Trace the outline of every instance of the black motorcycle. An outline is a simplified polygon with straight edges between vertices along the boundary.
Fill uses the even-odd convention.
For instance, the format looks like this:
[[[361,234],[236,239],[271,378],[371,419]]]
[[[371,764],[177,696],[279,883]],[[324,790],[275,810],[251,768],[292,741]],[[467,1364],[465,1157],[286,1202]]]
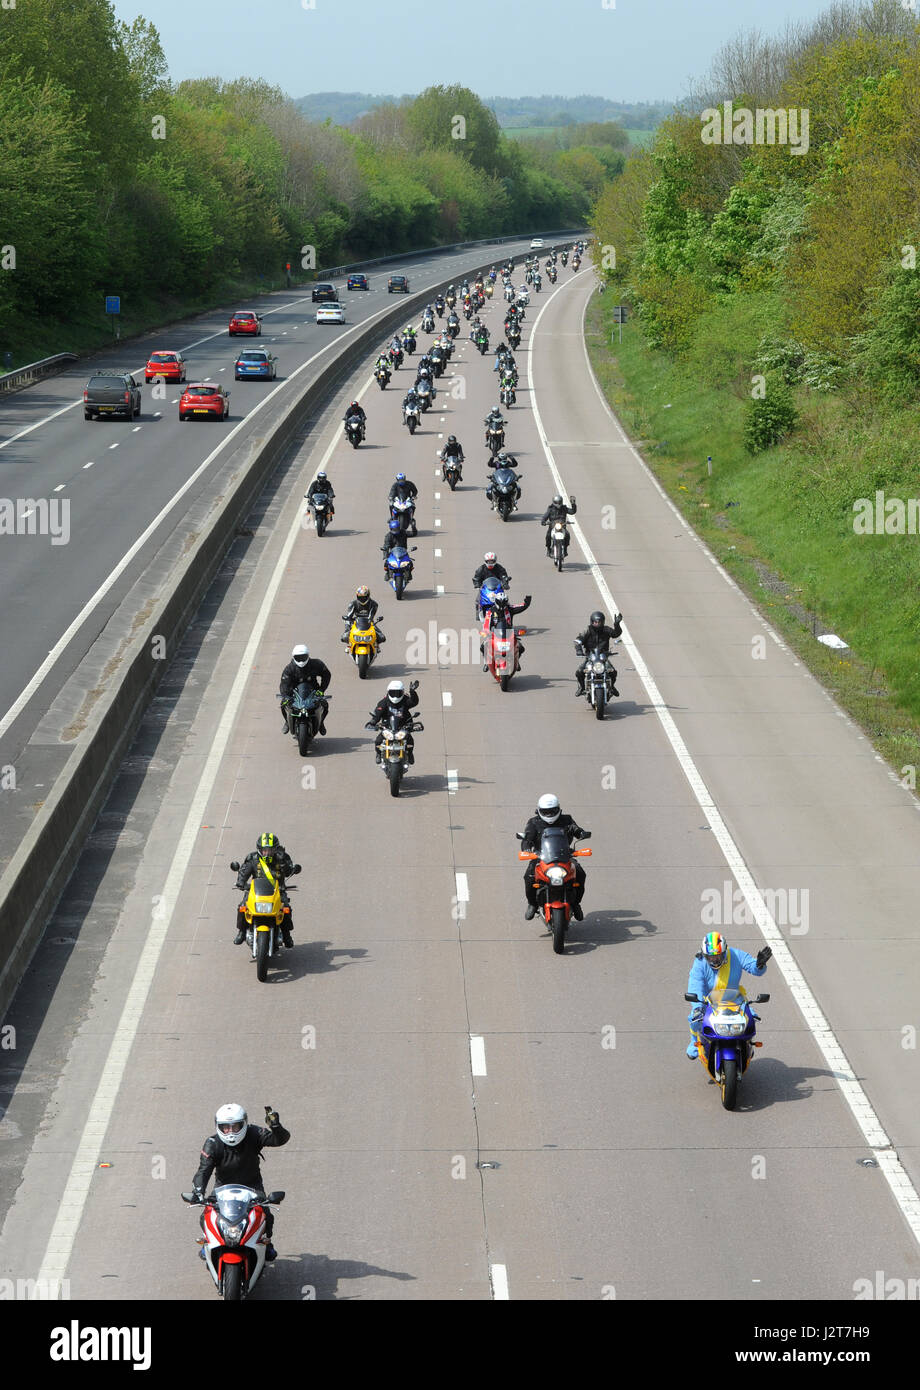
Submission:
[[[522,476],[516,473],[514,469],[509,467],[498,467],[491,473],[489,490],[492,508],[498,512],[503,522],[507,522],[512,511],[516,509],[518,489],[517,484]]]

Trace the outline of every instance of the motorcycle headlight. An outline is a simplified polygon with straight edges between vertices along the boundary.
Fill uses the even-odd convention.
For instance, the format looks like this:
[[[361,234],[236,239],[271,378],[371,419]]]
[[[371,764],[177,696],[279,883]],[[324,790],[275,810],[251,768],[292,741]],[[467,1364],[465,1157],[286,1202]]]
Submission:
[[[396,739],[399,741],[405,741],[407,734],[406,730],[401,730],[396,733]]]
[[[259,915],[270,914],[274,911],[274,906],[272,900],[256,900],[255,907],[255,912]]]
[[[221,1218],[219,1218],[218,1223],[221,1233],[224,1237],[227,1244],[238,1244],[240,1241],[246,1228],[247,1219],[233,1225]]]
[[[408,567],[412,562],[408,559],[403,559],[399,561],[399,567]]]
[[[595,661],[592,668],[594,672],[600,674],[605,671],[605,663],[600,661]]]
[[[711,1021],[713,1030],[721,1036],[736,1036],[745,1032],[748,1025],[747,1017],[735,1013],[727,1014],[714,1014]]]
[[[566,871],[560,867],[556,866],[548,869],[546,875],[552,885],[557,887],[562,885],[566,877]]]

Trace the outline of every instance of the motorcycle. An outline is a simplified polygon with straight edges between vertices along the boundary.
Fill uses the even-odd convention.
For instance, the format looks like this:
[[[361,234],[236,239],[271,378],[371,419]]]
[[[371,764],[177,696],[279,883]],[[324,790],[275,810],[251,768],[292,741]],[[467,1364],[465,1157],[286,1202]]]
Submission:
[[[521,330],[515,322],[507,331],[506,335],[510,346],[512,350],[516,350],[520,344],[521,338]]]
[[[397,371],[403,360],[403,352],[401,347],[395,344],[391,344],[387,354],[390,360],[393,364]]]
[[[427,412],[431,406],[434,398],[434,390],[430,382],[427,378],[421,378],[416,383],[416,391],[422,411]]]
[[[442,296],[438,296],[435,301],[435,308],[438,318],[443,318],[445,311],[445,302]]]
[[[381,767],[389,783],[391,797],[399,797],[401,783],[409,768],[407,742],[408,734],[424,731],[424,726],[415,716],[408,725],[399,726],[402,716],[397,712],[388,717],[382,725],[383,741],[381,748],[382,759]],[[365,727],[369,729],[377,729],[377,725],[371,721]]]
[[[420,408],[418,404],[411,404],[403,406],[403,422],[408,428],[411,436],[420,425]]]
[[[539,853],[531,851],[519,851],[519,860],[537,860],[534,883],[538,905],[552,934],[554,953],[563,954],[565,947],[565,935],[568,930],[577,881],[572,860],[577,857],[589,857],[593,852],[589,849],[575,849],[570,846],[567,832],[560,827],[548,826],[542,830]],[[523,832],[516,832],[516,838],[523,840]],[[590,838],[590,832],[586,832],[582,838]]]
[[[472,318],[473,310],[472,302],[468,301],[463,305],[463,311],[465,319],[468,321]]]
[[[578,271],[580,264],[580,258],[576,256],[573,260],[572,265],[573,273]]]
[[[451,339],[455,339],[459,333],[459,320],[453,315],[447,321],[446,331]]]
[[[262,983],[266,980],[269,960],[277,955],[282,942],[281,928],[285,916],[290,916],[290,907],[283,903],[281,891],[281,881],[277,876],[270,878],[265,873],[257,873],[250,881],[246,899],[240,905],[238,911],[245,920],[246,940],[256,964],[257,979]],[[239,861],[231,861],[230,868],[238,873],[240,868]],[[302,867],[298,864],[292,869],[292,874],[300,873]]]
[[[385,561],[385,568],[387,581],[393,589],[397,600],[401,600],[406,586],[412,578],[414,564],[409,553],[404,547],[396,546],[387,555]],[[412,547],[413,552],[418,548]]]
[[[374,374],[379,386],[381,390],[385,389],[391,377],[391,372],[386,368],[381,366],[376,369]]]
[[[351,444],[354,449],[357,449],[365,436],[365,425],[363,421],[355,415],[344,419],[344,430],[345,436]]]
[[[331,500],[327,494],[316,492],[313,497],[308,499],[313,518],[317,536],[322,537],[327,528],[333,513],[333,508]]]
[[[514,302],[515,296],[515,291],[512,284],[509,283],[505,285],[504,296],[505,300],[510,303]]]
[[[517,484],[522,476],[516,473],[514,469],[509,467],[501,467],[496,469],[491,473],[490,484],[492,509],[498,512],[503,522],[507,522],[509,516],[512,511],[517,509]]]
[[[770,1001],[770,994],[759,994],[750,1001],[740,989],[714,989],[701,1001],[697,995],[685,993],[685,1001],[703,1005],[703,1014],[696,1037],[699,1058],[704,1068],[720,1087],[723,1107],[729,1111],[735,1108],[739,1083],[752,1058],[754,1048],[762,1047],[762,1043],[755,1041],[755,1022],[760,1019],[749,1006]]]
[[[433,333],[435,328],[435,323],[433,315],[426,313],[423,317],[421,324],[422,332]]]
[[[490,606],[485,612],[483,620],[483,664],[499,685],[502,692],[507,692],[513,675],[520,670],[521,643],[519,639],[526,634],[526,627],[517,628],[506,623],[501,612]]]
[[[506,408],[510,408],[516,404],[516,395],[514,385],[510,383],[503,383],[500,390],[500,401]]]
[[[452,292],[445,295],[445,301],[448,309],[452,311],[455,307],[456,303],[456,294]]]
[[[493,457],[500,449],[504,447],[505,439],[504,427],[489,427],[486,431],[485,441]]]
[[[204,1238],[198,1241],[204,1251],[204,1261],[219,1293],[225,1301],[242,1301],[250,1294],[262,1275],[265,1265],[265,1253],[267,1244],[265,1207],[279,1204],[286,1198],[283,1190],[261,1195],[252,1188],[235,1184],[223,1184],[202,1201],[195,1192],[181,1192],[181,1199],[189,1205],[204,1205]]]
[[[476,605],[476,619],[482,625],[490,612],[493,600],[493,596],[497,593],[507,593],[510,582],[510,575],[503,581],[494,576],[487,576],[480,587]]]
[[[567,264],[568,260],[568,252],[564,250],[561,254],[561,261],[564,268]]]
[[[445,369],[446,363],[444,350],[439,346],[435,346],[430,353],[430,357],[434,373],[436,378],[440,378]]]
[[[418,534],[415,519],[416,502],[411,498],[404,499],[397,496],[390,503],[390,518],[400,521],[404,529],[412,536]]]
[[[452,493],[455,489],[457,484],[461,477],[461,467],[463,460],[462,456],[449,455],[445,456],[443,450],[437,456],[441,463],[441,472],[444,479],[448,484]]]
[[[407,355],[412,355],[415,351],[415,334],[407,332],[402,336],[402,345],[403,349]]]
[[[614,695],[614,689],[616,681],[616,673],[606,655],[595,651],[589,656],[584,670],[585,696],[590,706],[595,709],[596,720],[604,720],[606,705]],[[576,641],[574,645],[577,654],[581,657],[585,657],[585,651],[581,642]]]
[[[558,572],[562,572],[569,542],[568,529],[564,518],[550,523],[550,552],[555,566]]]
[[[288,700],[282,703],[289,730],[297,742],[300,754],[306,755],[311,741],[317,736],[320,725],[320,707],[323,700],[331,700],[332,696],[325,695],[306,682],[301,682],[294,689]]]
[[[487,330],[483,329],[476,335],[475,344],[481,356],[485,356],[489,348],[489,335]]]
[[[382,614],[378,613],[375,619],[370,619],[364,611],[353,619],[348,633],[347,644],[348,655],[357,666],[359,678],[365,679],[370,666],[378,653],[378,642],[377,625],[382,619]]]
[[[490,282],[485,286],[484,291],[486,298],[491,299],[493,296],[494,291],[494,287],[491,279]]]

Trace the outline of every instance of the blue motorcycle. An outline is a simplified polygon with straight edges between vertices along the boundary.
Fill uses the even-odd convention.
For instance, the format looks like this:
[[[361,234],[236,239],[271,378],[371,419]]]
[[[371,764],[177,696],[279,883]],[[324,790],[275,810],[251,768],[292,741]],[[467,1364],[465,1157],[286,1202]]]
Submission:
[[[476,615],[478,621],[482,622],[487,612],[491,609],[494,595],[499,594],[505,595],[506,587],[501,580],[494,576],[490,576],[485,579],[479,591]]]
[[[409,553],[404,547],[396,546],[386,556],[385,565],[387,581],[393,589],[397,600],[401,600],[406,585],[410,580],[412,576],[414,565]],[[411,547],[414,552],[418,547]]]
[[[735,1108],[739,1083],[751,1060],[754,1048],[762,1047],[762,1043],[754,1041],[755,1023],[759,1018],[749,1006],[769,1001],[770,994],[760,994],[750,1001],[738,988],[715,989],[702,1001],[697,995],[685,993],[685,1000],[703,1005],[702,1016],[697,1027],[697,1043],[699,1058],[705,1070],[720,1087],[723,1107],[729,1111]]]

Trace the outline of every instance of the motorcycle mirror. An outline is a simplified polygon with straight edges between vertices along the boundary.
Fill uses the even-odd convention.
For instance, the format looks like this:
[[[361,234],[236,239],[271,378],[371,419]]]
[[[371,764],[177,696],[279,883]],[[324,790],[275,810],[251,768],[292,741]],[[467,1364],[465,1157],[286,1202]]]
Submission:
[[[753,1002],[757,1004],[770,1001],[770,994],[768,993],[766,994],[760,994],[755,998]]]
[[[240,865],[238,861],[231,861],[230,866],[231,870],[239,872]]]
[[[515,836],[517,840],[523,841],[524,835],[523,837],[523,832],[515,832]]]
[[[517,629],[518,635],[522,636],[527,635],[527,630],[524,626]]]
[[[413,553],[417,551],[418,547],[411,547],[411,550]]]
[[[183,1202],[190,1204],[198,1204],[198,1200],[196,1194],[193,1192],[181,1192],[180,1196]]]
[[[696,994],[685,993],[684,997],[685,1001],[689,1002],[693,1002],[700,1003],[702,1002]]]
[[[284,1199],[286,1194],[284,1190],[280,1190],[278,1191],[273,1191],[268,1194],[265,1200],[268,1203],[281,1203]]]
[[[302,870],[302,866],[298,863],[294,865],[292,870],[292,874],[299,874]]]

